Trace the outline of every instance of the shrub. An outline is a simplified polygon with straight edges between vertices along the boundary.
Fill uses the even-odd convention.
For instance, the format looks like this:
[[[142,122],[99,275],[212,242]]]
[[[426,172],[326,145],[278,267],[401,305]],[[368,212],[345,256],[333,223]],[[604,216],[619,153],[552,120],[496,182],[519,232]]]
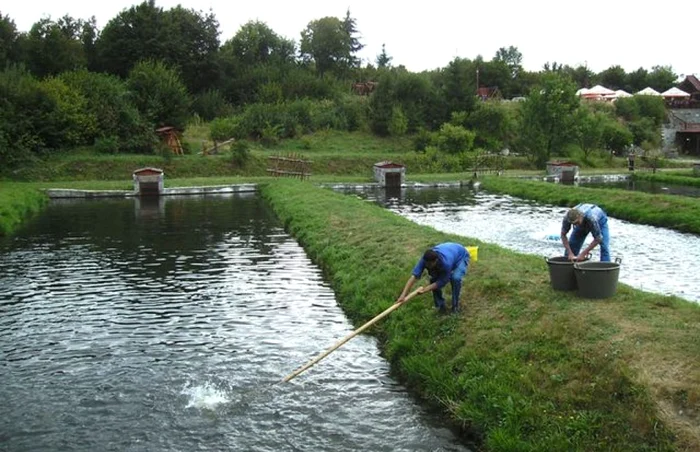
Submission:
[[[408,128],[408,120],[404,114],[400,106],[393,106],[391,118],[389,124],[389,134],[393,136],[402,136],[407,132]]]
[[[475,138],[475,133],[465,129],[464,127],[453,125],[449,123],[444,123],[437,134],[436,140],[438,148],[443,151],[454,154],[462,152],[466,152],[471,150],[473,146]]]
[[[225,141],[231,138],[244,138],[240,125],[241,120],[241,116],[228,116],[230,117],[217,118],[210,122],[210,137],[212,141]]]
[[[232,160],[234,164],[240,167],[244,166],[248,161],[250,157],[250,148],[248,143],[244,140],[237,140],[231,144],[230,148]]]
[[[190,114],[191,101],[187,90],[178,73],[161,62],[144,61],[137,64],[130,72],[127,83],[133,95],[133,102],[144,117],[156,127],[171,126],[180,130],[184,129]]]
[[[413,146],[415,150],[421,152],[425,151],[427,147],[433,143],[433,134],[429,131],[423,128],[420,128],[413,138]]]
[[[229,115],[233,114],[233,108],[225,99],[220,91],[215,89],[211,89],[200,94],[195,97],[192,106],[192,110],[204,120],[209,121],[219,117],[229,116]]]
[[[83,97],[87,100],[86,109],[96,119],[96,126],[93,136],[88,140],[96,142],[101,139],[116,140],[116,150],[110,144],[111,152],[150,152],[156,140],[153,127],[143,118],[136,107],[131,101],[130,93],[125,82],[115,76],[82,70],[62,73],[59,78],[65,83],[80,92]]]
[[[109,137],[101,137],[96,139],[94,146],[97,152],[107,154],[116,154],[119,150],[119,139],[113,135]]]

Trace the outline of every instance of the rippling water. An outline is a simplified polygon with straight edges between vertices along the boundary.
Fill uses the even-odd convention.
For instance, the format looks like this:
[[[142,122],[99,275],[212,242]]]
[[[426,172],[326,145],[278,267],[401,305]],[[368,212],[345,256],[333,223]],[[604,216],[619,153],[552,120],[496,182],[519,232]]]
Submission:
[[[561,220],[567,208],[542,204],[505,195],[495,195],[482,191],[476,192],[466,187],[448,188],[409,188],[394,192],[377,189],[358,188],[355,192],[390,209],[420,224],[428,225],[442,231],[461,235],[500,245],[515,251],[549,257],[563,254],[563,247],[559,238]],[[632,223],[614,218],[609,218],[612,258],[621,258],[620,281],[649,292],[676,295],[696,302],[700,301],[700,274],[696,270],[695,264],[700,261],[700,237],[667,229]],[[593,253],[596,260],[600,252],[596,248]]]
[[[284,232],[257,194],[231,196],[171,198],[145,203],[128,199],[54,203],[14,236],[0,243],[0,449],[16,451],[35,450],[127,451],[258,450],[391,451],[464,450],[451,432],[413,402],[404,389],[389,377],[389,366],[379,355],[374,338],[361,335],[291,382],[280,385],[278,381],[353,330],[320,273],[297,243]]]

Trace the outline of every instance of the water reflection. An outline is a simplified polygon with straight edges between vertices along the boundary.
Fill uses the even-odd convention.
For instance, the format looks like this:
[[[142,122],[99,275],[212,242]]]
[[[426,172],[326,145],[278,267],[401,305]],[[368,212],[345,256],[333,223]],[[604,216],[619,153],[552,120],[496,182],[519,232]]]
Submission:
[[[587,182],[582,181],[578,185],[585,187],[596,188],[612,188],[656,194],[663,194],[685,196],[696,197],[700,197],[700,187],[687,186],[683,185],[676,185],[652,181],[642,180],[635,180],[630,178],[629,180],[608,182],[593,181]]]
[[[393,381],[372,337],[361,335],[291,383],[278,384],[279,380],[352,330],[320,273],[256,194],[240,194],[225,196],[162,198],[164,202],[135,204],[131,199],[55,202],[12,237],[0,240],[0,448],[7,450],[159,451],[164,450],[463,450],[451,432],[417,406],[400,385]]]
[[[405,188],[399,196],[389,196],[381,189],[370,189],[354,191],[359,195],[383,205],[395,212],[420,224],[428,225],[443,231],[498,244],[515,251],[542,256],[552,256],[562,254],[563,248],[559,239],[561,220],[567,208],[542,204],[509,196],[477,192],[465,187],[450,187],[446,188]],[[700,260],[700,237],[663,228],[636,224],[610,217],[611,251],[613,258],[618,257],[622,259],[620,281],[643,290],[663,294],[672,294],[694,301],[700,301],[700,293],[696,289],[700,283],[700,275],[694,270],[694,264]]]

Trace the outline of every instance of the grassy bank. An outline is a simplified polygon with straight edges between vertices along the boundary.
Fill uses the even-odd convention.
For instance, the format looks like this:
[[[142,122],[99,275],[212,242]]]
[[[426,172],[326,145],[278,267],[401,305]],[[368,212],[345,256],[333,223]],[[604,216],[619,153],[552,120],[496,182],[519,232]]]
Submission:
[[[16,183],[0,183],[0,236],[8,234],[30,215],[40,210],[47,200],[46,196],[38,190],[32,185]]]
[[[637,180],[643,180],[674,185],[680,185],[700,187],[700,177],[694,176],[692,170],[682,172],[678,171],[674,171],[667,173],[658,173],[654,174],[650,173],[636,173],[633,177]]]
[[[0,176],[6,180],[35,182],[46,181],[89,181],[130,179],[132,172],[136,169],[150,166],[162,168],[168,178],[225,177],[259,177],[267,175],[268,158],[273,155],[299,154],[312,161],[311,170],[313,174],[343,176],[371,177],[373,164],[384,159],[406,164],[408,175],[460,172],[468,172],[464,162],[459,157],[443,153],[439,155],[416,152],[410,137],[386,138],[363,132],[324,131],[284,141],[267,147],[252,142],[248,143],[250,154],[246,162],[234,158],[229,146],[222,146],[218,154],[204,156],[197,153],[179,156],[100,154],[93,149],[87,148],[52,154],[46,158],[13,170],[0,168]],[[207,149],[213,144],[206,139],[207,128],[187,131],[185,139],[192,143],[192,149],[199,151],[203,145]],[[524,171],[533,170],[531,163],[524,157],[510,156],[505,159],[506,169]],[[624,158],[596,162],[611,167],[606,170],[589,165],[582,169],[587,172],[606,171],[616,167],[618,172],[624,164]]]
[[[460,428],[466,439],[489,451],[595,451],[625,450],[634,451],[697,450],[700,446],[700,306],[677,299],[644,293],[622,285],[612,300],[588,301],[551,290],[545,262],[540,258],[519,254],[491,245],[418,225],[367,202],[295,181],[279,181],[263,187],[263,193],[289,230],[326,273],[342,306],[358,325],[388,308],[399,292],[416,260],[427,246],[447,239],[480,245],[479,260],[471,266],[462,294],[463,315],[442,317],[433,312],[430,295],[423,295],[397,310],[374,330],[381,338],[384,353],[402,382],[445,414],[445,422]]]
[[[669,228],[684,232],[700,234],[700,199],[677,196],[652,194],[614,189],[590,188],[502,177],[485,177],[482,181],[482,188],[490,192],[501,193],[545,203],[562,206],[573,206],[581,202],[597,203],[611,216],[633,222]]]

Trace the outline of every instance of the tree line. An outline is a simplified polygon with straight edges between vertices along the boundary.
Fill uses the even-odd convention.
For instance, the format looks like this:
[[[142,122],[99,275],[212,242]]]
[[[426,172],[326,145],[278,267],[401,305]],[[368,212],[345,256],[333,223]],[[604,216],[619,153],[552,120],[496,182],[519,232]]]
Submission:
[[[0,14],[0,135],[0,159],[10,166],[58,150],[90,145],[99,152],[153,152],[158,142],[153,130],[165,124],[183,130],[193,115],[210,122],[213,138],[259,139],[271,142],[325,128],[348,130],[368,129],[379,135],[415,135],[416,149],[422,152],[446,152],[497,151],[507,146],[531,157],[537,164],[574,146],[586,155],[594,149],[619,150],[632,143],[653,147],[659,140],[647,127],[660,124],[658,100],[632,98],[613,107],[582,105],[574,93],[577,88],[600,83],[608,87],[635,92],[649,85],[660,91],[673,86],[677,77],[669,67],[658,66],[627,73],[618,65],[596,74],[585,67],[548,63],[539,72],[523,70],[522,55],[516,47],[500,48],[491,60],[456,58],[443,68],[415,73],[394,64],[384,45],[373,63],[363,64],[356,54],[362,49],[357,22],[348,10],[343,18],[327,17],[311,20],[300,33],[299,42],[279,35],[262,21],[247,22],[231,38],[222,43],[216,15],[178,7],[163,9],[150,0],[121,11],[100,30],[94,18],[39,19],[27,32],[18,31],[11,17]],[[497,87],[504,98],[527,96],[524,102],[511,105],[479,102],[475,95],[477,86]],[[368,96],[356,96],[350,89],[354,82],[376,81],[378,87]]]

